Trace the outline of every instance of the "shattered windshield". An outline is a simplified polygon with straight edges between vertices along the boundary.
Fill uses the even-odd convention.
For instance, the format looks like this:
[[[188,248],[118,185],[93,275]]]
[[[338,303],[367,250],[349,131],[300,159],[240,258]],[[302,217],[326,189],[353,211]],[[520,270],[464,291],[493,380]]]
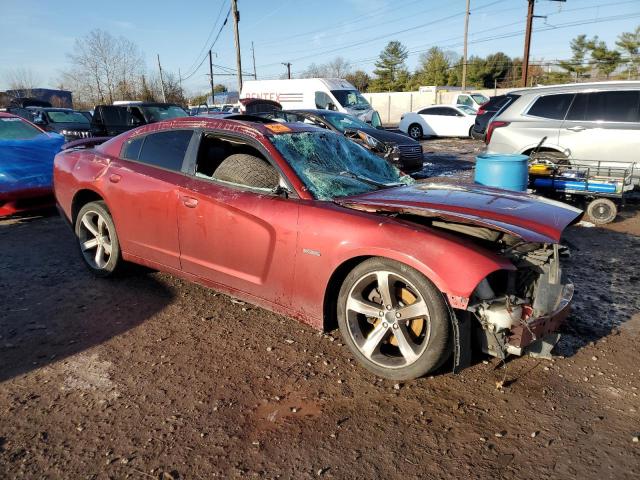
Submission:
[[[288,162],[316,199],[326,200],[363,193],[399,185],[406,185],[414,182],[413,178],[401,174],[400,171],[384,160],[357,144],[333,132],[314,131],[274,135],[270,138],[276,148]]]
[[[361,95],[359,91],[355,90],[332,90],[331,92],[338,101],[342,107],[351,109],[356,110],[367,110],[372,108],[365,98]]]

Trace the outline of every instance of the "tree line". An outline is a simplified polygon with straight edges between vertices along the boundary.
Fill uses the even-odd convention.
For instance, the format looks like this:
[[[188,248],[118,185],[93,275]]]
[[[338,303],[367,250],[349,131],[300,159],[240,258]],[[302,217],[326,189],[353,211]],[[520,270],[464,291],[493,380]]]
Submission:
[[[134,99],[146,101],[161,101],[163,97],[160,79],[154,68],[151,73],[146,69],[143,56],[136,44],[121,36],[117,37],[97,28],[76,41],[68,56],[70,67],[61,73],[57,88],[73,91],[76,108],[90,108],[101,103],[111,104],[115,100]],[[420,55],[416,69],[412,73],[405,64],[410,52],[400,41],[389,41],[378,57],[372,75],[361,69],[353,69],[349,61],[340,56],[325,64],[311,64],[299,77],[345,78],[362,92],[411,91],[427,85],[460,86],[462,81],[462,59],[456,53],[433,47]],[[598,37],[577,36],[570,43],[572,58],[554,63],[532,63],[529,70],[531,84],[561,83],[589,79],[611,78],[640,79],[640,25],[634,31],[621,33],[612,48]],[[484,57],[472,56],[467,61],[467,84],[470,88],[521,87],[522,60],[497,51]],[[174,72],[164,71],[163,80],[165,101],[181,104],[189,103],[182,88],[180,78]],[[6,79],[11,89],[28,90],[38,86],[39,80],[29,69],[19,68],[7,73]],[[209,92],[205,92],[190,99],[192,103],[205,103]],[[226,91],[226,86],[219,84],[214,87],[216,92]]]
[[[392,91],[415,91],[421,86],[433,85],[442,86],[462,86],[463,61],[457,53],[434,47],[421,54],[416,70],[411,73],[405,64],[410,52],[400,41],[390,41],[378,56],[372,75],[361,69],[353,70],[344,58],[339,57],[328,63],[319,65],[313,64],[301,74],[301,78],[322,77],[345,78],[361,91],[377,92]],[[579,35],[571,41],[572,58],[558,62],[530,63],[529,73],[530,85],[568,82],[586,79],[618,78],[625,79],[640,79],[640,25],[634,31],[621,33],[612,48],[596,36],[589,38],[585,35]],[[522,58],[513,58],[502,52],[497,52],[484,57],[474,56],[468,57],[466,83],[470,88],[521,87]]]

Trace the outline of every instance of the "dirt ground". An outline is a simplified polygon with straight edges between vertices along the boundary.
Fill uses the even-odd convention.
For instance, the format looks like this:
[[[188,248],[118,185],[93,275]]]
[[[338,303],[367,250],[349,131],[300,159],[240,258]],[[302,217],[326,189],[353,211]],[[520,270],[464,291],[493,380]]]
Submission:
[[[0,478],[77,479],[87,478],[192,479],[255,477],[291,479],[546,478],[623,479],[640,478],[640,255],[640,212],[633,204],[611,228],[570,227],[566,238],[575,246],[566,268],[576,287],[575,306],[553,361],[516,357],[503,366],[495,359],[479,356],[471,367],[454,376],[448,366],[434,376],[400,384],[379,379],[354,364],[337,331],[323,334],[290,320],[162,273],[137,271],[117,280],[96,280],[81,264],[71,233],[58,216],[0,220]],[[428,176],[466,167],[479,143],[457,141],[455,156],[437,152],[452,148],[446,141],[425,142]]]

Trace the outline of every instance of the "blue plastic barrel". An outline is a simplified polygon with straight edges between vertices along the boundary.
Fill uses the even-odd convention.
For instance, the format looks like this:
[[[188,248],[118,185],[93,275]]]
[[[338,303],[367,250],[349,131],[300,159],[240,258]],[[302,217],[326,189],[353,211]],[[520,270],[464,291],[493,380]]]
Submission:
[[[481,154],[476,157],[475,182],[483,185],[517,191],[526,191],[528,182],[528,163],[529,157],[525,155],[513,154]]]

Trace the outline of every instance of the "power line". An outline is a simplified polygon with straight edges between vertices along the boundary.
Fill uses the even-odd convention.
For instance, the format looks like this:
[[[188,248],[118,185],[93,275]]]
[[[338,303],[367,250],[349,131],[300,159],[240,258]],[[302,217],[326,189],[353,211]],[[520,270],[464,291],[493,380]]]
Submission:
[[[216,36],[214,40],[210,45],[209,50],[211,50],[217,41],[224,27],[227,23],[229,17],[231,13],[231,7],[230,7],[224,21],[220,27]],[[200,68],[208,57],[208,52],[202,59],[196,68],[186,76],[181,79],[184,80],[191,78]]]
[[[202,47],[190,67],[185,70],[190,72],[196,64],[197,64],[198,60],[205,51],[213,33],[217,25],[223,10],[226,2],[222,2],[217,16]]]

